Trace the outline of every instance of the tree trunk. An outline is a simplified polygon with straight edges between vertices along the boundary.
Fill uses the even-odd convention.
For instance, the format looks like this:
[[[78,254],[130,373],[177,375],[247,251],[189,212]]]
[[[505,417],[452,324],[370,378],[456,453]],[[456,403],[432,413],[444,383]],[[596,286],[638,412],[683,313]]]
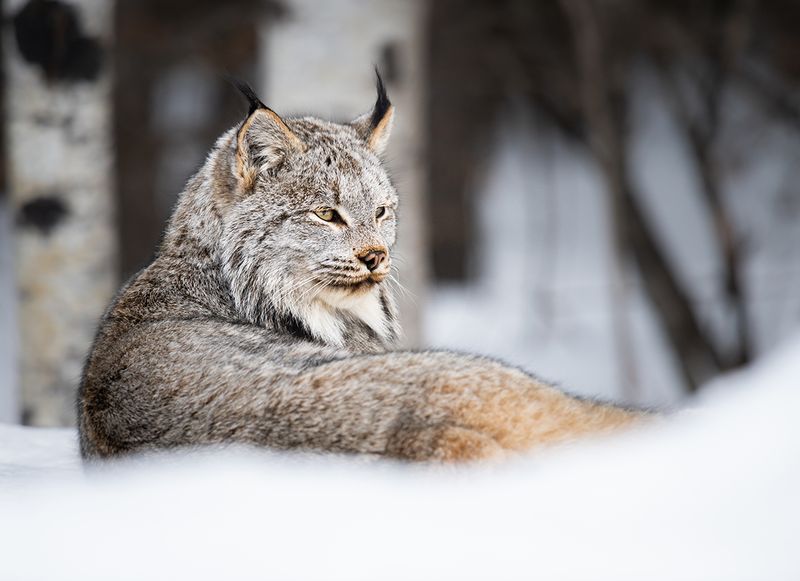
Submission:
[[[6,108],[9,202],[15,218],[15,243],[20,336],[20,378],[23,423],[45,426],[74,424],[75,390],[98,321],[116,286],[116,240],[113,224],[112,162],[109,55],[113,2],[108,0],[72,0],[61,2],[10,0],[4,3],[4,14],[10,26],[5,33]]]
[[[408,292],[396,292],[407,344],[414,345],[420,342],[420,310],[424,303],[424,292],[428,271],[424,252],[426,239],[422,192],[425,167],[423,150],[422,93],[422,59],[425,7],[423,0],[399,2],[393,0],[317,2],[313,0],[288,0],[285,4],[287,18],[270,29],[267,40],[264,78],[266,82],[265,102],[281,114],[310,113],[345,121],[369,110],[375,99],[373,64],[378,66],[386,82],[389,96],[396,108],[394,127],[387,157],[400,197],[400,224],[395,255],[399,273],[399,281]]]

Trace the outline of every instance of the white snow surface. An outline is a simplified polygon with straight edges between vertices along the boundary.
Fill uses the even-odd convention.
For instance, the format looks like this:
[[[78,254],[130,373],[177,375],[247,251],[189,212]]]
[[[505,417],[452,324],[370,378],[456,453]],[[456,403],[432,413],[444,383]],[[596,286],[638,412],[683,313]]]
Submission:
[[[425,468],[333,458],[288,456],[235,450],[167,456],[84,471],[79,465],[73,431],[0,426],[0,580],[208,579],[443,580],[449,579],[644,580],[800,580],[800,421],[800,336],[795,336],[782,350],[747,370],[715,382],[690,409],[629,435],[561,449],[488,467]]]

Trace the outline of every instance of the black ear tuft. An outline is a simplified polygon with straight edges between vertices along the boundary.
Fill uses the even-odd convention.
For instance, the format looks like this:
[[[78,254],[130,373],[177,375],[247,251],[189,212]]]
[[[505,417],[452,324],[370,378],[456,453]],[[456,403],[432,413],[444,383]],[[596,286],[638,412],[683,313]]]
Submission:
[[[267,109],[266,105],[260,100],[253,89],[245,82],[239,79],[231,77],[228,77],[228,81],[236,87],[245,97],[248,100],[249,104],[248,116],[252,115],[253,112],[259,109]]]
[[[375,71],[377,79],[377,97],[373,110],[358,117],[350,123],[356,134],[372,152],[380,155],[386,147],[393,123],[394,113],[394,108],[387,95],[385,86],[376,66]]]
[[[387,95],[384,83],[376,65],[375,70],[377,81],[377,98],[371,117],[370,122],[373,129],[379,124],[386,114],[391,105],[391,103]]]

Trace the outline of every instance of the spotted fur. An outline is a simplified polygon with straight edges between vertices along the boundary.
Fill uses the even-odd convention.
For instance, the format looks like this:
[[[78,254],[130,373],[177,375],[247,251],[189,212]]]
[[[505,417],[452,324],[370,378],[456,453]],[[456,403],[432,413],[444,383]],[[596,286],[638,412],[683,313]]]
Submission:
[[[337,124],[310,117],[283,119],[258,101],[242,124],[221,135],[202,167],[183,191],[156,259],[121,290],[104,317],[84,370],[78,401],[81,452],[87,459],[170,448],[241,442],[271,448],[369,454],[411,460],[459,461],[493,457],[627,426],[641,414],[573,398],[523,372],[482,357],[445,352],[406,352],[394,350],[399,332],[394,303],[387,282],[395,239],[397,194],[379,159],[391,128],[393,109],[381,86],[374,110],[348,124]],[[379,249],[388,257],[373,271],[358,256]],[[342,221],[325,221],[316,212],[335,208]]]

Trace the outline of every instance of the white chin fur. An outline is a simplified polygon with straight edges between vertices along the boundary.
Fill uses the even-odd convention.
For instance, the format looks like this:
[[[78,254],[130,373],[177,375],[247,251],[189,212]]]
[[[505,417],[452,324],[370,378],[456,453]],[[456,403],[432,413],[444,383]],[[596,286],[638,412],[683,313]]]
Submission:
[[[298,314],[300,319],[303,321],[312,335],[326,343],[339,347],[343,346],[344,342],[343,332],[344,328],[344,324],[340,316],[337,316],[336,310],[328,305],[317,300],[313,301],[303,306]]]
[[[385,337],[388,330],[385,314],[381,304],[378,287],[374,286],[366,292],[354,293],[345,289],[339,289],[329,288],[322,291],[313,302],[309,314],[318,319],[314,321],[308,321],[313,333],[317,334],[312,328],[318,328],[329,337],[334,335],[329,319],[333,319],[337,325],[337,329],[338,345],[342,340],[342,321],[338,314],[345,313],[363,322],[381,337]],[[318,335],[321,339],[325,340],[322,336]],[[319,305],[315,310],[314,305]]]

